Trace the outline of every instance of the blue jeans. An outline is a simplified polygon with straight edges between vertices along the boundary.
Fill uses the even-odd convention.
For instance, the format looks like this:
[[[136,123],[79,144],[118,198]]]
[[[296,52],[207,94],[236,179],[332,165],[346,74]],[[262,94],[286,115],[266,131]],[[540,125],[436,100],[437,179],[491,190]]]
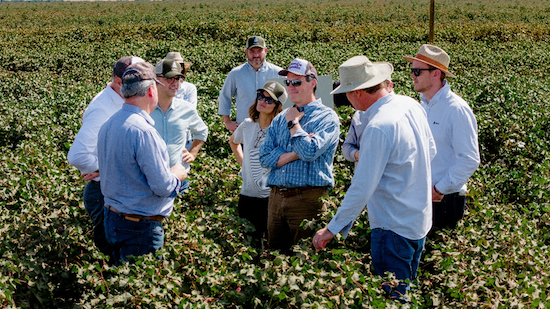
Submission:
[[[104,225],[104,214],[103,210],[104,206],[104,197],[100,189],[100,183],[92,180],[86,184],[83,194],[83,200],[86,211],[92,220],[93,222],[93,235],[95,244],[102,253],[109,256],[112,252],[112,248],[106,239]]]
[[[121,260],[130,260],[128,256],[135,256],[144,255],[150,253],[154,253],[164,245],[164,231],[161,223],[153,220],[147,220],[143,219],[138,222],[136,222],[125,219],[123,215],[112,212],[107,207],[103,207],[104,211],[104,221],[106,237],[109,242],[113,247],[114,264],[119,265]]]
[[[395,273],[396,279],[400,280],[400,284],[390,291],[384,288],[390,296],[398,298],[404,295],[410,286],[404,280],[408,279],[412,282],[416,277],[422,251],[424,250],[425,237],[418,240],[410,240],[399,235],[390,230],[385,230],[377,228],[372,230],[371,237],[371,248],[372,262],[375,275],[385,276],[385,272]]]

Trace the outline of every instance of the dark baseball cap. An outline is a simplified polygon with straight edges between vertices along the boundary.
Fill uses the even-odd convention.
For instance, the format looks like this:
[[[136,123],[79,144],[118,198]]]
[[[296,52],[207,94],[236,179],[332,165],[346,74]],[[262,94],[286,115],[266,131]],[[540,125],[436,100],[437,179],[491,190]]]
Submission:
[[[122,76],[128,67],[133,64],[140,62],[145,62],[145,60],[139,57],[133,56],[126,56],[121,58],[114,64],[113,69],[113,74],[118,77],[122,78]]]
[[[266,48],[265,44],[265,40],[262,37],[258,36],[252,36],[247,39],[246,48],[249,49],[256,47]]]
[[[126,70],[122,76],[122,84],[130,84],[146,80],[153,80],[159,84],[163,84],[157,80],[155,72],[153,65],[147,62],[139,62],[129,66]]]
[[[157,76],[161,76],[165,78],[172,78],[178,76],[183,77],[184,75],[180,72],[182,71],[181,66],[177,60],[173,59],[163,59],[158,62],[157,63],[155,67],[155,72]]]

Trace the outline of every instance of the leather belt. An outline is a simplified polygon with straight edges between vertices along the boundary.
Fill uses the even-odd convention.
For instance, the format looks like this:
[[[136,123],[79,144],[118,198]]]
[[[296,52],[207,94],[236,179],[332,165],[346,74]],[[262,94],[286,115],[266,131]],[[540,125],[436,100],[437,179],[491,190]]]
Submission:
[[[151,220],[156,221],[162,223],[165,218],[165,217],[160,215],[152,216],[144,216],[135,214],[131,214],[121,213],[117,210],[111,206],[105,203],[105,207],[107,207],[109,211],[111,211],[117,214],[121,214],[124,219],[129,221],[138,222],[142,220],[142,219],[147,220]]]
[[[277,193],[284,197],[292,197],[300,194],[307,191],[321,190],[325,190],[327,188],[323,187],[313,186],[297,187],[289,188],[273,186],[273,190]]]

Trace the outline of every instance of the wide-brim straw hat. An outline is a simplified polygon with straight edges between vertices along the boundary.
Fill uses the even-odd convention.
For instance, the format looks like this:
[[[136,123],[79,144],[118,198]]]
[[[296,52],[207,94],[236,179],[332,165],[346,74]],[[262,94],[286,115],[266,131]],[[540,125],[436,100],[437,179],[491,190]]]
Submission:
[[[344,62],[343,64],[339,66],[340,80],[340,85],[329,94],[336,94],[349,92],[362,89],[370,88],[390,79],[393,72],[393,65],[387,62],[372,62],[365,56],[355,56]]]
[[[427,44],[423,44],[415,57],[402,57],[411,63],[416,60],[427,64],[436,68],[444,72],[447,76],[455,78],[456,76],[451,73],[448,69],[450,61],[450,57],[444,50],[439,47],[433,45]]]

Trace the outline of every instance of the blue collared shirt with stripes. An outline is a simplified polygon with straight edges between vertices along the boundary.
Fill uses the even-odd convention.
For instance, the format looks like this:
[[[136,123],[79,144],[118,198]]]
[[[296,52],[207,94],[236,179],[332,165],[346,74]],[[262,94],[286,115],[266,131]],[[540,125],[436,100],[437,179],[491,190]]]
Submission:
[[[260,151],[260,161],[262,165],[272,169],[266,182],[270,186],[275,186],[291,188],[307,186],[334,187],[333,166],[333,160],[339,138],[339,119],[334,110],[322,104],[321,98],[304,106],[305,114],[300,121],[301,128],[291,137],[285,116],[288,109],[286,109],[274,118]],[[280,167],[275,166],[280,156],[288,152],[295,152],[300,159],[288,163]],[[310,132],[315,135],[309,137]]]

